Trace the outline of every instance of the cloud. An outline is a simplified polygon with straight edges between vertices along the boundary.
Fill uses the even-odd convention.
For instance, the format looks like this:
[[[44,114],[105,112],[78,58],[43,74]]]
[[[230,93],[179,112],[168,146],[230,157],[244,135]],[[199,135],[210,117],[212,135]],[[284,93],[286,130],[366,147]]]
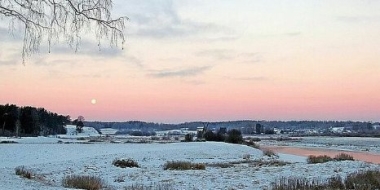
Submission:
[[[4,51],[0,52],[0,66],[4,66],[15,65],[22,63],[21,53],[19,54],[13,49],[5,49],[8,51]],[[7,52],[7,54],[3,53],[6,52]]]
[[[195,53],[194,52],[195,56],[204,57],[210,57],[214,59],[219,61],[221,60],[228,61],[233,60],[239,63],[256,63],[263,62],[263,58],[261,53],[257,52],[239,53],[233,50],[229,49],[211,49],[207,50],[199,51]]]
[[[181,18],[174,3],[171,1],[151,1],[153,2],[138,1],[137,10],[124,10],[127,12],[130,19],[129,23],[132,27],[129,27],[128,35],[142,37],[161,39],[166,38],[185,37],[194,36],[200,34],[210,34],[210,36],[203,36],[206,38],[214,41],[227,39],[232,40],[236,38],[235,36],[230,36],[234,33],[232,29],[212,23],[208,23],[190,20]]]
[[[16,65],[18,63],[17,60],[7,59],[9,60],[0,60],[0,66],[12,65]]]
[[[225,77],[225,78],[233,80],[248,81],[265,81],[269,79],[267,77],[259,76],[257,77]]]
[[[205,84],[205,82],[200,80],[184,80],[181,82],[188,84],[197,86],[200,85]]]
[[[301,32],[289,32],[284,34],[287,36],[293,37],[297,36],[300,36],[301,34]]]
[[[242,53],[238,56],[241,58],[241,63],[248,63],[246,64],[258,63],[263,62],[263,57],[261,53],[257,52],[252,52],[254,53]]]
[[[207,57],[209,57],[220,60],[229,60],[233,59],[234,55],[234,52],[232,50],[224,49],[213,49],[209,50],[205,50],[201,51],[195,53],[196,56]]]
[[[63,66],[68,67],[66,66],[75,67],[73,66],[77,65],[78,61],[74,59],[58,59],[50,60],[48,61],[45,56],[41,56],[34,59],[36,60],[33,62],[36,66]]]
[[[142,61],[136,57],[131,55],[128,55],[123,58],[125,59],[127,63],[131,63],[141,68],[145,67],[144,66],[142,63]]]
[[[75,51],[75,47],[72,48],[68,45],[64,44],[52,45],[51,50],[50,52],[56,54],[71,54],[76,53],[79,55],[95,56],[100,57],[116,57],[122,55],[123,50],[120,49],[122,48],[114,47],[106,47],[100,46],[95,42],[96,40],[93,41],[89,40],[82,40],[78,47],[78,51]],[[45,49],[48,50],[48,48],[45,44],[41,49]],[[48,53],[48,51],[45,52]]]
[[[20,42],[22,40],[22,36],[20,32],[21,31],[14,30],[16,31],[12,31],[7,28],[6,28],[2,26],[0,26],[0,41],[4,43],[5,42]]]
[[[339,16],[335,18],[339,21],[346,22],[353,22],[357,23],[362,22],[378,22],[380,21],[380,17],[378,16]]]
[[[202,67],[196,67],[185,69],[178,70],[160,71],[156,71],[149,74],[149,76],[156,78],[160,78],[179,77],[186,77],[195,76],[201,74],[207,70],[211,69],[211,67],[209,66],[206,66]]]

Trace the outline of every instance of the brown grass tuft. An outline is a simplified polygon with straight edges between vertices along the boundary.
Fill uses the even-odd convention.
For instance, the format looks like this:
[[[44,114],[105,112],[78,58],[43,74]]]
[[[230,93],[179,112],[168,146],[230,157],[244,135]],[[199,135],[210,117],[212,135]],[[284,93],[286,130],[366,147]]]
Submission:
[[[164,170],[205,170],[206,167],[205,164],[201,163],[193,163],[186,161],[168,161],[164,166]]]
[[[99,190],[105,187],[105,185],[102,179],[98,177],[94,176],[87,176],[71,175],[73,176],[68,176],[64,177],[62,181],[62,185],[67,188],[73,188],[89,190]]]

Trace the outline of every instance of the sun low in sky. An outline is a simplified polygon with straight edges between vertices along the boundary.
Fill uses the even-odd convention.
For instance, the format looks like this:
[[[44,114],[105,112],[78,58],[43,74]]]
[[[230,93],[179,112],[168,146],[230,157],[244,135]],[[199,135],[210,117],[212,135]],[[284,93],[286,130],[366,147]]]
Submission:
[[[22,41],[18,35],[9,35],[7,23],[0,23],[0,87],[1,91],[0,104],[13,103],[21,106],[32,105],[75,117],[82,114],[88,120],[115,121],[138,120],[171,123],[190,121],[218,121],[247,119],[264,120],[346,120],[379,121],[380,106],[380,56],[380,1],[366,0],[338,0],[334,1],[320,0],[246,0],[238,1],[216,0],[207,1],[193,0],[174,1],[164,0],[116,0],[114,7],[115,16],[128,15],[126,48],[109,48],[108,43],[102,43],[99,50],[97,43],[90,35],[85,35],[77,53],[65,46],[60,44],[53,46],[49,55],[47,48],[41,47],[40,53],[28,58],[24,67],[21,57]],[[89,100],[96,93],[96,98]]]

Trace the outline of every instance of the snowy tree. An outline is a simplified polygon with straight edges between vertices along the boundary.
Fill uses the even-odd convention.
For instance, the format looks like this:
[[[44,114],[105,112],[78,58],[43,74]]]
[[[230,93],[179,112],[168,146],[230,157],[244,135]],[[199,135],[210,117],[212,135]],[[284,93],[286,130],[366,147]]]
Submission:
[[[0,19],[5,20],[9,22],[9,29],[12,33],[20,23],[23,31],[23,42],[22,57],[24,61],[26,57],[38,51],[41,44],[42,40],[46,40],[50,51],[51,43],[59,41],[62,37],[66,40],[69,46],[77,50],[84,32],[94,32],[99,47],[102,39],[105,38],[110,41],[111,46],[123,45],[125,41],[124,35],[125,23],[128,17],[121,17],[114,19],[110,16],[113,4],[113,0],[0,0]]]

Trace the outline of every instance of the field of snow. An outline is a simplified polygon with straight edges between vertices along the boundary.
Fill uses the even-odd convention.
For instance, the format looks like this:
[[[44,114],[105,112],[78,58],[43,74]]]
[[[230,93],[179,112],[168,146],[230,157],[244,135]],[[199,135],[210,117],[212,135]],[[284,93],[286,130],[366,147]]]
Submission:
[[[164,170],[163,165],[168,161],[187,161],[210,164],[217,163],[240,162],[245,155],[250,155],[250,160],[268,160],[273,159],[262,155],[262,151],[243,145],[212,142],[170,143],[165,144],[157,143],[142,144],[138,143],[127,143],[117,144],[109,143],[75,144],[56,143],[60,139],[39,137],[40,138],[18,139],[18,144],[0,144],[0,189],[63,189],[61,182],[64,176],[76,174],[81,175],[93,175],[101,177],[112,189],[118,189],[137,184],[143,184],[148,185],[171,183],[175,189],[270,189],[271,183],[277,180],[282,176],[299,176],[311,178],[326,178],[339,174],[343,176],[355,171],[378,167],[379,165],[371,164],[358,161],[330,162],[322,164],[307,164],[305,157],[280,154],[278,159],[292,162],[284,166],[256,166],[246,163],[235,164],[231,167],[223,168],[207,165],[205,170],[188,170],[184,171]],[[132,158],[140,164],[141,168],[119,168],[112,165],[112,161],[117,158]],[[30,180],[16,176],[14,168],[18,166],[24,166],[40,176],[40,180]]]
[[[300,139],[296,141],[283,141],[269,140],[261,141],[260,144],[265,145],[287,146],[298,147],[313,147],[333,149],[337,150],[360,151],[364,151],[376,153],[380,153],[380,138],[360,137],[302,137],[296,139]]]

